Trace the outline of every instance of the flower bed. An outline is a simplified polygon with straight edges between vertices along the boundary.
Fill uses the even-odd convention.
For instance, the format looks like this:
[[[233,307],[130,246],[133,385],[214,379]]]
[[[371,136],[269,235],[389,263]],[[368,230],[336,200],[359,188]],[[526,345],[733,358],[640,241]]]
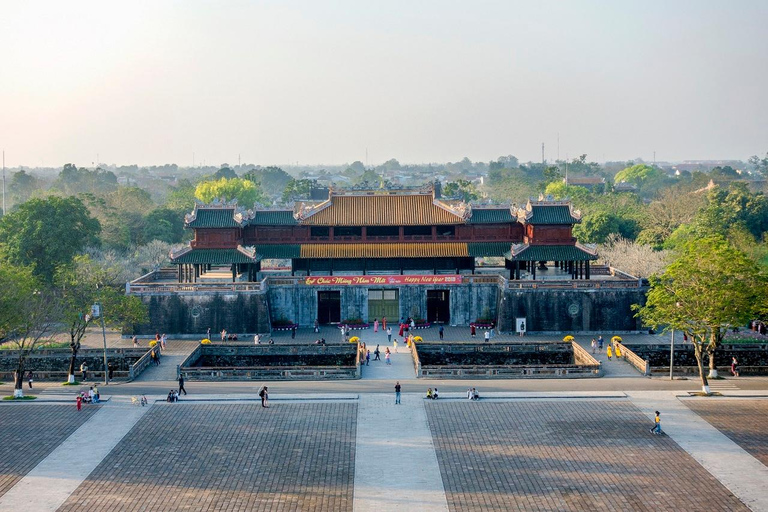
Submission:
[[[470,326],[474,326],[475,328],[484,329],[490,329],[496,325],[491,322],[492,321],[484,321],[478,320],[478,321],[470,323]]]
[[[277,325],[273,324],[272,326],[272,330],[277,331],[290,331],[294,329],[299,327],[299,325],[295,323],[286,324],[282,324],[282,323]]]

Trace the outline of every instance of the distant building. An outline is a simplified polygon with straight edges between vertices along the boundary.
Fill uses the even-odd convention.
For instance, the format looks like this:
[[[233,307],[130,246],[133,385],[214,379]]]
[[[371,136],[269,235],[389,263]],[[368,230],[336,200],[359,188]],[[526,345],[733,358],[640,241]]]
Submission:
[[[595,189],[596,187],[605,185],[605,178],[597,176],[583,177],[574,177],[570,176],[563,179],[564,183],[569,186],[579,186],[587,188],[591,191]]]

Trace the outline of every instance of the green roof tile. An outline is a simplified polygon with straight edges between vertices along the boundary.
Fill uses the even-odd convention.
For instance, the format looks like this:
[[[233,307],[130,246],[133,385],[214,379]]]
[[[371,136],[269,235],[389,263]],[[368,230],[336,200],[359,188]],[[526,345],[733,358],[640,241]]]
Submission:
[[[511,244],[508,242],[489,242],[485,243],[467,243],[469,256],[478,257],[503,257],[505,253],[510,251]]]
[[[209,264],[218,265],[236,263],[255,263],[261,259],[259,254],[254,259],[237,249],[193,249],[182,253],[171,260],[171,264]]]
[[[532,225],[541,224],[547,225],[564,224],[574,224],[580,221],[572,215],[568,205],[532,205],[532,215],[525,222]]]
[[[289,210],[278,210],[274,211],[254,211],[254,218],[249,221],[249,225],[297,225],[296,219],[293,216],[293,211]]]
[[[596,260],[598,256],[577,245],[518,245],[520,246],[513,246],[514,255],[512,251],[507,251],[505,257],[512,261],[575,261]]]
[[[215,208],[215,209],[197,208],[194,220],[187,223],[187,227],[194,228],[237,228],[241,226],[234,218],[235,210],[230,208],[226,209]]]
[[[472,208],[472,214],[469,220],[469,224],[509,223],[516,222],[516,218],[513,217],[509,208],[500,208],[496,209],[484,208]]]

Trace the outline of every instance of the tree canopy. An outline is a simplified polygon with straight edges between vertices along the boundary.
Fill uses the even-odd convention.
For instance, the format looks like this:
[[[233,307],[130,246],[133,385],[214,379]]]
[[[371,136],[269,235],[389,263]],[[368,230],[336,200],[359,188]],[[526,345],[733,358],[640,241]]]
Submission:
[[[54,273],[57,266],[68,263],[87,246],[97,246],[100,242],[98,237],[101,228],[99,222],[91,216],[88,210],[81,200],[75,197],[60,197],[52,196],[45,199],[33,199],[18,206],[16,210],[0,219],[0,246],[5,256],[12,264],[31,266],[35,274],[49,283],[53,281]]]
[[[247,179],[234,178],[232,179],[223,178],[213,181],[205,181],[198,184],[195,190],[195,197],[205,203],[209,203],[217,199],[223,199],[227,201],[236,199],[241,206],[246,207],[251,207],[256,203],[267,203],[266,197],[260,188],[254,182]]]
[[[661,275],[652,277],[646,303],[643,307],[636,306],[637,313],[644,323],[655,328],[664,327],[684,331],[691,339],[694,346],[703,388],[708,392],[708,381],[703,369],[703,352],[709,354],[710,374],[716,376],[714,354],[729,326],[744,324],[756,315],[768,299],[768,284],[765,273],[746,255],[733,247],[722,237],[711,236],[686,243],[680,255]]]
[[[442,190],[442,196],[461,199],[466,202],[475,201],[481,198],[481,194],[474,183],[462,179],[455,181],[446,183]]]

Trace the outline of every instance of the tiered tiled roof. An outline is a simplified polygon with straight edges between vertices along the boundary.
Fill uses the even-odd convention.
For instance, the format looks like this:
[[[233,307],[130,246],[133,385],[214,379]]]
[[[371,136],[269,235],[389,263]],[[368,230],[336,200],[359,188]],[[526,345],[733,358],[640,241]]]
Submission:
[[[514,261],[578,261],[593,260],[597,259],[597,253],[592,249],[577,243],[574,245],[542,245],[514,244],[511,248],[504,256],[508,259]]]
[[[472,214],[469,219],[469,223],[474,224],[485,224],[508,223],[512,223],[516,221],[509,207],[503,208],[481,208],[474,206],[472,208]]]
[[[550,201],[542,200],[534,202],[529,200],[525,207],[519,209],[517,217],[519,221],[526,224],[539,225],[562,225],[579,223],[581,220],[581,214],[577,211],[573,210],[569,202],[563,201]]]
[[[511,244],[507,242],[482,242],[478,243],[467,243],[469,256],[478,257],[503,257],[505,253],[510,251]]]
[[[254,263],[260,260],[261,256],[256,254],[255,248],[239,246],[234,249],[199,249],[188,247],[180,251],[170,255],[172,264],[204,264],[221,265],[235,263]]]
[[[425,225],[452,225],[465,223],[465,216],[470,212],[467,205],[462,206],[434,199],[431,194],[332,195],[328,200],[318,204],[303,204],[298,207],[296,217],[300,224],[320,226],[402,226]]]
[[[249,224],[254,225],[273,225],[271,226],[280,225],[280,226],[287,225],[296,225],[297,222],[293,215],[293,210],[255,210],[253,213],[253,217],[250,219]]]
[[[235,228],[242,227],[248,220],[251,212],[249,212],[237,207],[237,201],[227,202],[222,202],[216,201],[208,205],[196,204],[192,213],[185,215],[185,225],[190,228]]]
[[[383,258],[406,257],[416,258],[429,257],[470,257],[466,243],[389,243],[367,244],[301,244],[301,258]]]

